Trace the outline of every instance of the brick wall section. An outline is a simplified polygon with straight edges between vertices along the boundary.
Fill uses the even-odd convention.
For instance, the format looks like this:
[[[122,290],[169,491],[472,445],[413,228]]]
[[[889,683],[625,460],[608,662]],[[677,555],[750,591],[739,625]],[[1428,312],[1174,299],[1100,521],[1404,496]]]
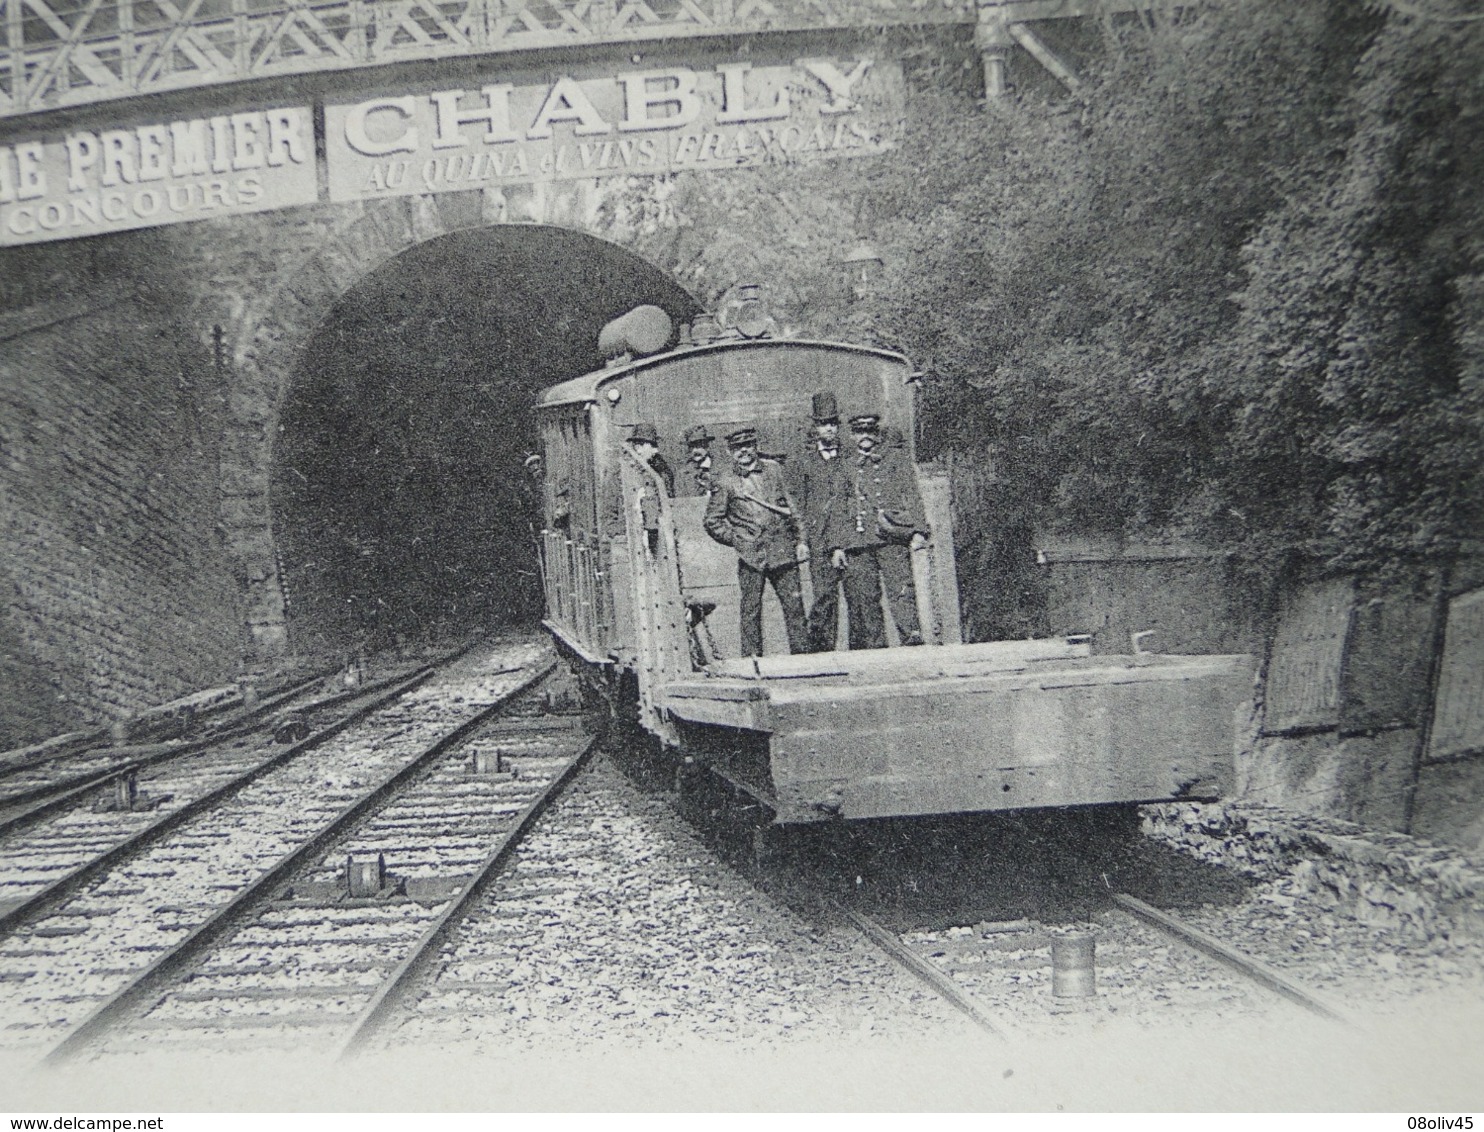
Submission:
[[[226,422],[220,450],[221,521],[236,570],[244,585],[244,609],[250,650],[258,660],[281,656],[288,650],[284,597],[276,559],[269,486],[280,412],[305,347],[338,300],[370,273],[405,250],[466,225],[495,223],[507,213],[488,204],[476,213],[467,203],[421,195],[362,204],[321,205],[160,229],[138,238],[155,241],[154,262],[170,264],[177,308],[204,344],[214,324],[224,327],[230,377]],[[576,182],[544,186],[524,199],[521,223],[562,223],[606,239],[614,234],[600,226],[590,185]]]
[[[158,231],[163,254],[181,284],[177,292],[188,297],[182,313],[199,335],[215,325],[223,326],[230,379],[220,451],[220,519],[235,568],[244,585],[243,606],[249,648],[258,659],[282,655],[287,648],[283,589],[278,574],[270,499],[270,478],[279,414],[303,349],[340,297],[373,270],[403,250],[448,231],[431,197],[414,197],[360,205],[322,205]]]
[[[95,287],[95,301],[7,312],[0,322],[0,577],[8,608],[0,640],[0,747],[17,745],[76,723],[113,720],[236,673],[242,655],[238,586],[218,528],[217,459],[225,410],[212,357],[177,318],[124,283]]]
[[[357,205],[322,205],[0,252],[0,587],[8,598],[0,622],[0,749],[88,722],[105,721],[225,678],[247,665],[284,655],[287,643],[269,492],[279,413],[305,346],[343,294],[396,254],[464,225],[502,220],[488,208],[451,213],[430,196]],[[584,185],[550,186],[519,218],[524,222],[591,220]],[[218,378],[213,360],[213,328],[222,327],[225,368]]]

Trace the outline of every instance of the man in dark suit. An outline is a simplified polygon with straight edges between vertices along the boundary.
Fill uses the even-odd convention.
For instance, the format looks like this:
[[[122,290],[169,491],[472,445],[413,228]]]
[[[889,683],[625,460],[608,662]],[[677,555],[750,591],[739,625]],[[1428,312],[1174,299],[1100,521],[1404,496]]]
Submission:
[[[920,645],[925,641],[919,623],[916,586],[912,568],[912,551],[926,547],[930,531],[905,436],[896,426],[881,425],[879,449],[883,470],[880,481],[883,486],[878,498],[883,518],[883,545],[877,552],[890,613],[903,645]]]
[[[910,551],[925,545],[929,531],[911,463],[904,448],[895,451],[882,445],[880,415],[874,409],[857,412],[849,421],[857,452],[850,458],[844,496],[830,512],[829,536],[832,562],[841,573],[850,624],[850,645],[853,650],[886,647],[885,627],[881,609],[881,587],[884,579],[893,618],[903,644],[922,645],[923,639],[916,606]]]
[[[831,509],[845,493],[846,460],[842,458],[839,437],[839,417],[835,395],[829,392],[819,392],[813,395],[810,445],[799,460],[795,475],[795,496],[799,509],[801,543],[798,549],[799,560],[810,562],[813,598],[808,617],[810,652],[832,651],[837,647],[840,576],[832,563],[828,535],[828,525]]]
[[[638,457],[659,475],[665,486],[667,496],[673,498],[675,494],[674,474],[668,463],[659,452],[659,439],[656,426],[650,423],[641,423],[634,426],[628,442]]]
[[[709,496],[715,487],[716,473],[710,446],[714,438],[705,425],[696,425],[689,429],[685,435],[688,457],[696,490],[694,494]]]
[[[762,599],[765,582],[771,583],[781,606],[791,654],[808,651],[808,635],[796,556],[799,533],[795,509],[777,462],[759,456],[757,429],[750,424],[739,424],[726,435],[732,467],[719,473],[708,503],[704,521],[705,530],[714,540],[735,549],[738,555],[738,580],[740,595],[740,651],[743,656],[762,656]]]

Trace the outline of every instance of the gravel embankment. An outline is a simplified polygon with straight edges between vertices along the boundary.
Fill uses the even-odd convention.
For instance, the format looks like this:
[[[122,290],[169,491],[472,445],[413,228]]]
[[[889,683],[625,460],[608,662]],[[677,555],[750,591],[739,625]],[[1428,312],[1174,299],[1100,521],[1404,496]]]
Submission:
[[[1248,879],[1247,899],[1232,905],[1209,904],[1182,913],[1188,921],[1364,1013],[1393,1013],[1407,1000],[1443,990],[1484,1001],[1484,865],[1459,851],[1396,833],[1368,830],[1348,822],[1285,812],[1270,806],[1230,803],[1204,806],[1185,804],[1145,808],[1145,829],[1152,839],[1196,859],[1219,865]]]
[[[781,908],[718,859],[663,802],[640,792],[604,759],[579,778],[522,846],[515,862],[444,950],[436,974],[389,1040],[390,1044],[448,1045],[497,1041],[504,1047],[545,1048],[602,1043],[678,1046],[700,1039],[743,1043],[865,1036],[961,1032],[968,1025],[937,997],[899,970],[851,929],[816,927]]]

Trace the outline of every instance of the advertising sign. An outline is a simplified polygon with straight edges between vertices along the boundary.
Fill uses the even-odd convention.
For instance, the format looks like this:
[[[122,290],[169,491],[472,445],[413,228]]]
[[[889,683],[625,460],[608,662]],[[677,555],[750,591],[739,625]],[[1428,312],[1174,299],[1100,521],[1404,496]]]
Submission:
[[[0,246],[42,242],[312,203],[318,198],[312,114],[307,107],[288,107],[98,131],[74,130],[63,135],[0,145]]]
[[[1340,681],[1346,641],[1354,604],[1354,589],[1350,579],[1333,579],[1305,585],[1288,599],[1279,621],[1268,668],[1264,732],[1270,734],[1332,727],[1337,723],[1340,703]]]
[[[1449,608],[1444,648],[1439,676],[1434,720],[1427,754],[1430,760],[1441,760],[1484,749],[1484,588],[1451,599]]]
[[[868,60],[804,59],[790,65],[759,66],[737,61],[702,70],[679,67],[578,78],[564,75],[534,86],[495,82],[473,88],[394,94],[326,108],[326,146],[330,200],[349,201],[547,181],[741,167],[875,154],[893,148],[899,135],[903,103],[901,68]]]

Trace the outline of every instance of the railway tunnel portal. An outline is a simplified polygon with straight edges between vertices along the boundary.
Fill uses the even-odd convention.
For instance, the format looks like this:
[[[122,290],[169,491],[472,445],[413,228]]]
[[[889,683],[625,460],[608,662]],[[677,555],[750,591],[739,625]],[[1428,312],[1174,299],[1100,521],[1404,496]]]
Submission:
[[[532,451],[530,407],[542,387],[596,367],[597,332],[606,321],[643,302],[661,306],[680,324],[700,309],[692,297],[651,265],[616,246],[565,228],[529,225],[466,229],[419,244],[374,271],[339,299],[304,348],[281,411],[271,459],[269,499],[287,639],[297,651],[368,647],[473,624],[533,623],[540,614],[542,597],[534,549],[535,498],[523,462]]]
[[[1076,79],[1046,45],[1076,17],[1138,8],[1129,0],[846,4],[704,0],[683,5],[471,4],[360,4],[359,23],[337,24],[331,10],[209,4],[147,13],[142,0],[69,9],[41,0],[0,0],[13,33],[0,70],[0,467],[1,574],[15,596],[0,619],[0,746],[137,709],[291,653],[408,636],[464,616],[486,623],[533,614],[538,593],[515,486],[529,439],[522,414],[538,389],[596,365],[596,329],[638,302],[656,302],[681,322],[790,263],[793,291],[771,297],[786,333],[828,333],[842,257],[870,234],[856,201],[829,174],[839,158],[890,158],[913,86],[900,60],[929,39],[981,64],[984,94],[1004,94],[1007,63],[1019,54],[1025,80],[1070,85]]]

